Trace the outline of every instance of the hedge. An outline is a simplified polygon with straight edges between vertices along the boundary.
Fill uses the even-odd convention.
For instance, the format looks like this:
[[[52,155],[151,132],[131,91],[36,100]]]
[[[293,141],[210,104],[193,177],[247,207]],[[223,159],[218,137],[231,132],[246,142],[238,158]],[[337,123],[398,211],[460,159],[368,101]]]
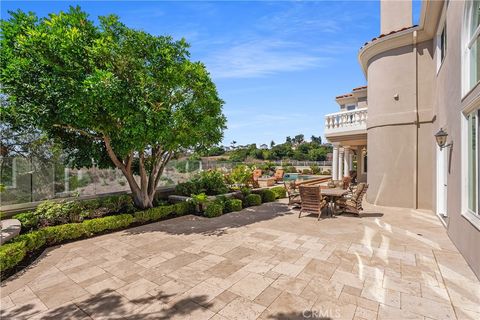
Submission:
[[[0,270],[2,273],[18,265],[27,255],[40,249],[46,245],[49,246],[59,244],[65,241],[88,237],[107,231],[122,229],[134,224],[140,224],[161,219],[175,213],[177,216],[192,213],[192,204],[187,202],[182,202],[174,205],[157,207],[131,214],[125,214],[102,217],[84,221],[80,223],[72,223],[47,227],[41,229],[17,236],[9,242],[0,246]]]
[[[269,189],[260,190],[262,191],[258,194],[260,194],[262,201],[262,203],[271,202],[275,201],[276,197],[275,193]]]
[[[260,195],[258,194],[250,194],[246,196],[245,199],[244,203],[246,207],[255,206],[257,206],[261,204],[262,203],[262,199]]]
[[[224,213],[238,211],[242,210],[242,201],[239,199],[227,199],[229,200],[225,201]]]
[[[274,192],[275,194],[276,199],[285,198],[287,197],[286,192],[286,191],[285,187],[279,186],[277,186],[270,189],[270,190]]]
[[[205,211],[205,216],[211,218],[220,216],[223,212],[223,207],[221,203],[216,202],[213,202],[209,203]]]

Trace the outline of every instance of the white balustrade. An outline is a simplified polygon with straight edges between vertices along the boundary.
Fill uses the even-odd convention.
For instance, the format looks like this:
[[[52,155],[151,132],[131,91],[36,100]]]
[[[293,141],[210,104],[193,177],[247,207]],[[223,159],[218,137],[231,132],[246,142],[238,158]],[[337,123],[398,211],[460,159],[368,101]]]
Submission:
[[[353,110],[340,112],[329,114],[325,116],[325,135],[331,135],[337,133],[359,130],[366,130],[367,112],[368,108],[362,108]]]

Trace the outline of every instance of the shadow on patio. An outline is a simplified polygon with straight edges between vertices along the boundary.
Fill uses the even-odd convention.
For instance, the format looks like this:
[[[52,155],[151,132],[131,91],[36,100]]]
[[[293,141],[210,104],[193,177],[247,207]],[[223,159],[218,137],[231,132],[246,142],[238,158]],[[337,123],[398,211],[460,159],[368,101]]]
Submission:
[[[209,218],[191,215],[163,221],[128,229],[123,232],[130,234],[138,234],[152,232],[167,232],[165,233],[180,235],[198,234],[220,236],[226,233],[230,229],[238,228],[287,215],[298,215],[299,208],[290,208],[285,202],[273,202],[254,207],[247,208],[237,212],[228,213],[216,218]],[[383,213],[371,212],[362,212],[361,216],[348,213],[341,214],[346,217],[359,218],[383,217]],[[305,213],[300,219],[312,219],[312,223],[317,223],[317,215]],[[327,210],[322,211],[320,223],[325,219],[331,219]],[[334,215],[333,219],[337,218]]]
[[[114,290],[104,290],[96,294],[82,300],[75,301],[49,310],[40,314],[36,314],[38,312],[36,305],[32,303],[24,305],[20,307],[1,311],[0,318],[5,319],[26,319],[35,314],[35,319],[81,319],[89,317],[114,320],[119,319],[125,320],[142,319],[152,319],[158,320],[178,318],[204,311],[212,305],[206,301],[208,296],[202,295],[185,298],[179,300],[173,303],[167,304],[172,295],[165,295],[160,292],[155,296],[149,296],[131,300],[128,300]]]
[[[164,232],[172,234],[197,234],[221,236],[229,229],[239,228],[259,222],[273,219],[282,216],[295,214],[295,212],[291,211],[286,203],[276,202],[264,204],[260,206],[250,207],[239,211],[226,214],[215,218],[211,218],[189,215],[173,219],[165,220],[160,223],[153,223],[125,230],[126,233],[135,234],[150,232]]]

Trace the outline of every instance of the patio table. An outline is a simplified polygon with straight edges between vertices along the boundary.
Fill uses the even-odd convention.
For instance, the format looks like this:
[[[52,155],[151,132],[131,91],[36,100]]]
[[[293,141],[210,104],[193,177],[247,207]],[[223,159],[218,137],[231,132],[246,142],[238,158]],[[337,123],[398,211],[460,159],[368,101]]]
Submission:
[[[321,194],[329,198],[329,210],[332,217],[333,217],[334,211],[335,201],[339,198],[343,197],[344,195],[348,194],[348,190],[332,188],[330,189],[321,189]]]

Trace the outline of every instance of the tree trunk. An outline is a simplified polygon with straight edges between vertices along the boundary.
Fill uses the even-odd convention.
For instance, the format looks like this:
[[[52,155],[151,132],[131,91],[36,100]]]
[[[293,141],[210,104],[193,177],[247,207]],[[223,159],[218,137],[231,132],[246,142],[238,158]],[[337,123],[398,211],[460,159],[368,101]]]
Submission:
[[[150,197],[147,192],[147,190],[143,190],[139,189],[135,191],[134,192],[132,188],[132,195],[135,206],[141,209],[146,209],[151,208],[153,207],[153,203],[154,197]]]
[[[121,170],[128,182],[131,190],[135,206],[141,209],[153,208],[153,201],[155,197],[156,188],[159,182],[160,177],[166,164],[169,160],[172,154],[168,152],[161,153],[160,151],[155,153],[152,152],[152,157],[155,157],[154,166],[151,170],[150,174],[147,173],[145,166],[145,155],[143,151],[139,153],[140,157],[140,186],[137,182],[134,177],[131,166],[133,159],[133,152],[124,160],[120,160],[114,152],[111,146],[109,137],[104,136],[105,145],[109,156],[117,168]]]

